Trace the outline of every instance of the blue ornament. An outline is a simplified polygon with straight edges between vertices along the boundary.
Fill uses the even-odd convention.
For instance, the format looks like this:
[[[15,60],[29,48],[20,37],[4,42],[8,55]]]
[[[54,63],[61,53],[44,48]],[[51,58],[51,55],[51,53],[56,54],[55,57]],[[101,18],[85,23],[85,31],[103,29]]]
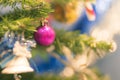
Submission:
[[[98,24],[102,19],[107,11],[110,7],[113,1],[111,0],[96,0],[96,4],[94,5],[93,6],[94,9],[96,14],[96,20],[94,21],[89,21],[86,15],[85,11],[83,11],[82,15],[78,20],[70,29],[71,30],[80,30],[80,33],[84,33],[89,34],[89,33],[93,26]]]
[[[41,74],[48,73],[53,73],[57,74],[62,70],[64,69],[62,68],[66,67],[58,60],[54,57],[50,55],[47,55],[47,59],[43,59],[42,57],[38,56],[33,59],[31,63],[33,64],[31,65],[37,73]],[[65,57],[63,56],[60,57],[65,60]]]
[[[0,43],[0,67],[3,68],[4,68],[9,61],[14,58],[14,55],[12,54],[12,50],[14,46],[16,39],[15,40],[15,36],[12,32],[10,35],[10,32],[7,32],[4,37]]]

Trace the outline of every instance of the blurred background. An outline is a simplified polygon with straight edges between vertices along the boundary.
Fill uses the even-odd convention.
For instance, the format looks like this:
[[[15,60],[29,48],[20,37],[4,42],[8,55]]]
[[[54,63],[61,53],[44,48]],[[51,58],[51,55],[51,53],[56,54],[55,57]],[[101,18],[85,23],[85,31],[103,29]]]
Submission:
[[[118,46],[116,51],[114,53],[110,54],[99,60],[98,59],[97,63],[94,65],[98,67],[101,72],[109,75],[111,79],[112,80],[120,80],[120,61],[119,63],[120,59],[120,35],[116,35],[115,38],[114,38],[117,43],[117,47]]]
[[[67,24],[67,25],[63,23],[59,23],[59,22],[53,20],[52,22],[51,22],[53,26],[56,26],[56,24],[58,28],[62,25],[63,27],[70,26],[68,29],[68,27],[65,29],[75,30],[79,30],[77,29],[81,30],[82,33],[85,33],[93,36],[97,38],[104,39],[108,40],[108,39],[112,40],[112,39],[116,41],[117,45],[117,50],[111,54],[106,55],[106,56],[101,59],[98,60],[94,65],[98,67],[102,73],[108,74],[110,76],[111,80],[120,80],[120,61],[119,63],[120,59],[120,21],[119,23],[120,15],[120,8],[119,10],[120,4],[120,0],[113,0],[111,3],[111,0],[103,0],[103,3],[102,0],[97,0],[98,1],[96,5],[98,9],[97,14],[95,14],[99,17],[95,19],[97,20],[90,23],[86,18],[84,14],[82,15],[79,17],[78,18],[74,24]],[[3,13],[9,12],[10,7],[7,7],[3,9],[0,12],[0,14],[5,14]],[[78,27],[78,25],[82,25],[82,27]],[[99,2],[101,1],[101,5],[99,5]],[[105,9],[105,13],[104,10],[104,6],[106,9]],[[108,7],[108,4],[109,4],[109,7]],[[84,23],[85,20],[86,22]],[[97,35],[102,35],[100,36]],[[103,13],[102,11],[103,9]],[[84,11],[82,12],[84,13]],[[98,5],[100,6],[97,6]],[[102,9],[99,9],[100,8]]]
[[[98,61],[96,64],[99,68],[101,72],[105,73],[106,74],[110,75],[111,80],[120,80],[120,61],[119,63],[120,59],[120,33],[119,35],[120,31],[120,21],[119,23],[120,15],[120,8],[119,10],[120,4],[120,0],[114,0],[114,1],[111,6],[107,13],[106,12],[105,16],[99,24],[100,25],[95,25],[97,26],[102,29],[101,30],[101,31],[104,30],[107,32],[109,32],[109,36],[110,34],[115,41],[116,41],[117,45],[117,49],[114,53],[110,54],[99,60]],[[108,36],[106,35],[105,35],[106,38]],[[102,35],[104,36],[104,34]]]

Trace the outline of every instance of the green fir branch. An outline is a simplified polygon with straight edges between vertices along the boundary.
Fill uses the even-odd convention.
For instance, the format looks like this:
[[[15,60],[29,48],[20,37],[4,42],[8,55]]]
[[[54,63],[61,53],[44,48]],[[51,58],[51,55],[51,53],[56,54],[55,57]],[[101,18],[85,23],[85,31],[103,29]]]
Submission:
[[[106,52],[106,53],[109,52],[112,47],[110,46],[113,46],[109,43],[104,41],[97,41],[92,37],[85,34],[80,34],[79,31],[73,31],[69,32],[71,31],[57,30],[56,33],[56,38],[53,44],[55,45],[55,51],[59,52],[57,53],[62,53],[62,47],[65,46],[69,48],[74,54],[82,54],[87,48],[91,48],[90,49],[95,51],[96,55],[97,54],[97,50],[100,50]]]
[[[9,12],[9,13],[2,15],[0,15],[1,20],[0,23],[0,28],[1,26],[0,32],[0,36],[2,36],[7,30],[16,31],[20,32],[21,34],[21,31],[25,31],[25,36],[28,36],[30,38],[34,38],[31,36],[27,34],[33,34],[34,30],[35,32],[36,26],[37,28],[40,24],[41,18],[46,18],[49,14],[50,13],[53,11],[48,3],[41,0],[37,1],[39,0],[22,0],[24,2],[21,2],[23,6],[21,7],[16,7],[16,5],[14,5],[14,10]],[[5,0],[1,0],[0,3],[3,4],[8,5],[6,4],[13,6],[13,4],[17,3],[16,4],[20,2],[18,1],[22,1],[20,0],[8,0],[6,1],[9,1],[7,2],[5,1],[7,0]],[[8,2],[10,2],[9,4]]]

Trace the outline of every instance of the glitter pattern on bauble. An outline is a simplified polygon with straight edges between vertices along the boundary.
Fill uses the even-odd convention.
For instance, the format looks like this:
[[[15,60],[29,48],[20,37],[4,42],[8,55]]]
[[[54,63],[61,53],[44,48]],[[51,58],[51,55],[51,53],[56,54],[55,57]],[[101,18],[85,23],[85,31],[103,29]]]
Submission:
[[[49,25],[46,25],[38,27],[36,32],[34,34],[34,38],[36,42],[40,45],[45,46],[49,46],[50,45],[54,42],[55,38],[55,32],[52,27],[48,26]]]

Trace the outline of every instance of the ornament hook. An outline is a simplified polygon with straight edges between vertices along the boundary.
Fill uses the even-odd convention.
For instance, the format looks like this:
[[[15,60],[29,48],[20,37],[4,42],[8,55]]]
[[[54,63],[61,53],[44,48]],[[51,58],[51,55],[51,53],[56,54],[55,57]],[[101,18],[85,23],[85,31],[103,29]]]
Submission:
[[[22,76],[17,74],[14,74],[14,79],[17,80],[21,80]]]

